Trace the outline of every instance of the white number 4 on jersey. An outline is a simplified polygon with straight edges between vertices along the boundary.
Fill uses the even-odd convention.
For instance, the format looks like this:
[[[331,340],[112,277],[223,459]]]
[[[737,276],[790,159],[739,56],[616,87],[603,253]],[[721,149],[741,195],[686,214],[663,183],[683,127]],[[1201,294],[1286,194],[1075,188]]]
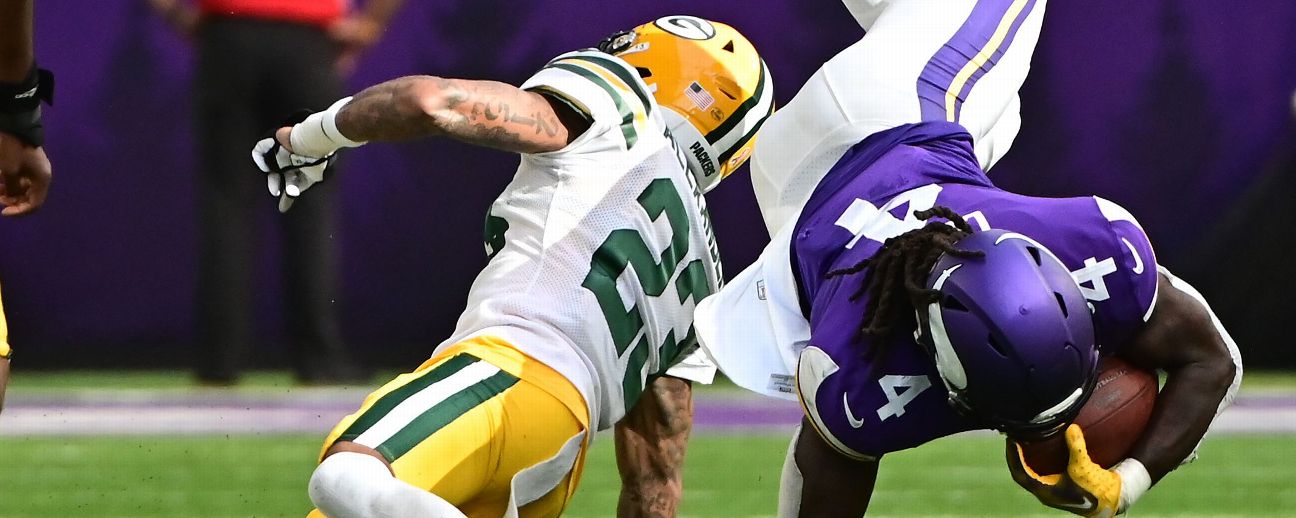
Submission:
[[[898,375],[887,375],[879,379],[879,383],[889,402],[876,410],[880,421],[884,421],[892,416],[899,417],[905,413],[905,406],[922,392],[931,387],[931,383],[927,375],[912,376]]]

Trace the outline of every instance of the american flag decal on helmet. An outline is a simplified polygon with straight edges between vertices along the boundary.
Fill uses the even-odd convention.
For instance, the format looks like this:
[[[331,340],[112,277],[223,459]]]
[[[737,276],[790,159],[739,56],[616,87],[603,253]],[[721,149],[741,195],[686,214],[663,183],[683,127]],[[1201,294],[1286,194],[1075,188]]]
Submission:
[[[698,82],[694,81],[685,89],[685,95],[696,105],[699,110],[707,110],[713,105],[715,101],[714,97],[701,86]]]

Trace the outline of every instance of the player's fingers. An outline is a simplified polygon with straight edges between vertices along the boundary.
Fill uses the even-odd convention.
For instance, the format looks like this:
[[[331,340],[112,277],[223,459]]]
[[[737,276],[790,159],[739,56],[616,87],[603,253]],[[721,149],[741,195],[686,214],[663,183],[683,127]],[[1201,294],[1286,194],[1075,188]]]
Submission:
[[[268,192],[273,196],[279,196],[282,192],[282,173],[269,173],[266,177]]]
[[[17,173],[17,168],[0,170],[0,186],[5,194],[11,196],[15,196],[19,195],[23,192],[24,188],[22,184],[23,177]]]
[[[306,186],[304,183],[309,180],[299,171],[292,171],[285,174],[285,180],[284,191],[287,196],[292,197],[300,196]]]
[[[36,206],[29,202],[23,201],[11,205],[7,205],[0,211],[0,215],[7,216],[19,216],[27,214],[34,211]]]
[[[285,195],[279,197],[278,210],[281,213],[286,213],[291,207],[295,199],[295,198]]]
[[[1078,463],[1083,464],[1091,463],[1081,426],[1073,423],[1069,425],[1065,431],[1065,437],[1069,452],[1069,456],[1072,464]]]
[[[33,212],[40,205],[39,201],[43,201],[43,196],[39,199],[34,196],[36,189],[33,189],[31,180],[27,178],[18,178],[11,181],[6,181],[5,193],[2,199],[5,208],[0,211],[0,215],[7,216],[19,216]]]
[[[34,182],[27,188],[25,200],[25,206],[18,214],[26,214],[34,211],[43,205],[48,194],[48,183],[42,182]]]
[[[1006,462],[1013,480],[1020,486],[1034,493],[1044,485],[1041,481],[1031,475],[1022,457],[1021,447],[1016,442],[1009,438],[1005,438],[1005,446],[1006,444],[1005,452]]]
[[[274,145],[274,139],[266,138],[256,142],[252,151],[252,158],[254,162],[261,171],[269,173],[271,169],[266,160],[266,155],[271,152],[271,149]]]

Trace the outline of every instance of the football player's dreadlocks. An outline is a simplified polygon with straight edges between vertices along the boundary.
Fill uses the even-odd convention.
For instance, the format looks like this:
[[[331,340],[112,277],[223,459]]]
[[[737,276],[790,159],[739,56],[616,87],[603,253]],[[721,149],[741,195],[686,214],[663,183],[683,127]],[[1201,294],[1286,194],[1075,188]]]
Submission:
[[[882,338],[887,337],[897,328],[896,324],[907,321],[916,309],[939,299],[939,291],[924,288],[926,277],[943,252],[958,257],[981,257],[983,252],[956,249],[953,244],[973,231],[970,225],[959,215],[950,209],[942,206],[936,206],[930,209],[913,213],[916,217],[923,220],[938,217],[948,220],[953,226],[940,222],[929,222],[924,227],[887,239],[875,254],[853,266],[828,272],[827,277],[855,274],[867,268],[871,270],[850,299],[855,300],[868,293],[870,301],[864,312],[860,333]],[[868,353],[874,353],[879,349],[874,347]]]

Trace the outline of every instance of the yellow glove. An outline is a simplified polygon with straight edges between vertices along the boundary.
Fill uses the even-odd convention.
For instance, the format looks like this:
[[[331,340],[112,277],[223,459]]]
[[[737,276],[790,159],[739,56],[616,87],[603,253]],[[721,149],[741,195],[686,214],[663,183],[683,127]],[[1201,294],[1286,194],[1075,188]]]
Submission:
[[[1038,475],[1025,462],[1020,446],[1009,438],[1007,456],[1009,468],[1015,482],[1035,495],[1044,505],[1088,517],[1109,518],[1128,509],[1150,487],[1150,477],[1140,462],[1134,459],[1126,459],[1110,470],[1105,469],[1093,462],[1088,455],[1082,430],[1078,425],[1072,424],[1065,430],[1065,439],[1070,453],[1066,473],[1051,475]]]

